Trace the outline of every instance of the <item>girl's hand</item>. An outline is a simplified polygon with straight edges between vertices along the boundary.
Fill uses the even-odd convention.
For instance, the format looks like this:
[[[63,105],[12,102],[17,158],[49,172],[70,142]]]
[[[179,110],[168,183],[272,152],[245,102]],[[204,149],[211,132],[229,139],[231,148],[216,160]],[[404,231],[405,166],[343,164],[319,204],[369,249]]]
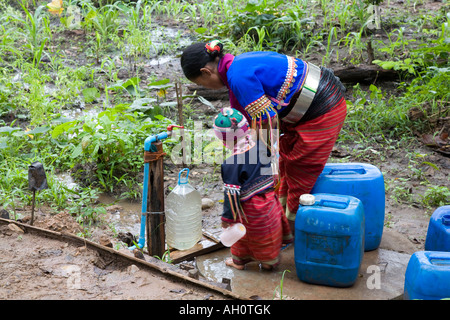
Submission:
[[[222,228],[228,228],[230,225],[230,223],[223,221],[222,222]]]

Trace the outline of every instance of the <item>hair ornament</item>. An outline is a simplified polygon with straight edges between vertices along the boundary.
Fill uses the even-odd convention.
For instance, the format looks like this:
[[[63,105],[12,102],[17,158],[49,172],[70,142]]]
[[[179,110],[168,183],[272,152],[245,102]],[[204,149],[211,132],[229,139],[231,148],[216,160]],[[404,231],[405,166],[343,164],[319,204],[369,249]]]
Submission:
[[[223,46],[220,42],[219,40],[214,40],[206,44],[205,47],[206,51],[210,54],[212,54],[215,52],[220,53],[222,50]]]

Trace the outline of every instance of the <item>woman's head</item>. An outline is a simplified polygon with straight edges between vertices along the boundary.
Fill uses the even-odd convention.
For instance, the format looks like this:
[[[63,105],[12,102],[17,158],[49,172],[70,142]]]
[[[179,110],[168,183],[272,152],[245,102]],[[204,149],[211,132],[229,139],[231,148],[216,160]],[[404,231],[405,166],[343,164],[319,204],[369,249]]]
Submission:
[[[204,42],[192,44],[184,50],[181,59],[181,66],[184,74],[190,81],[208,88],[214,89],[218,89],[224,86],[224,85],[219,76],[217,68],[219,59],[223,56],[223,46],[219,41],[215,40],[205,44]]]

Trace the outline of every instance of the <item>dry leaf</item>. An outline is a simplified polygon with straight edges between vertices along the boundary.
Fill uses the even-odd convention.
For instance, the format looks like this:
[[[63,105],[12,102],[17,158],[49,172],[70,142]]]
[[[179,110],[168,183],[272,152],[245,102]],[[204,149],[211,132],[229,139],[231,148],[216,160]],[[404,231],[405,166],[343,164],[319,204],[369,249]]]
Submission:
[[[64,9],[63,6],[63,1],[61,0],[52,0],[52,2],[46,5],[50,13],[54,15],[60,15]]]

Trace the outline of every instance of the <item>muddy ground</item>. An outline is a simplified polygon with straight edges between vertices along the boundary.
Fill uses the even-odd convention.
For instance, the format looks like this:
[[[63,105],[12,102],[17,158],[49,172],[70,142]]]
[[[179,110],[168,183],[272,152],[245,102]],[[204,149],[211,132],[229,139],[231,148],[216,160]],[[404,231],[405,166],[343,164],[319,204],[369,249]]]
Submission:
[[[0,228],[0,300],[25,299],[46,299],[57,300],[80,299],[121,299],[159,299],[170,300],[193,299],[224,299],[221,295],[183,282],[175,281],[160,274],[148,271],[134,265],[113,262],[105,264],[95,251],[61,241],[22,232],[4,224]],[[375,143],[369,147],[356,144],[337,144],[330,161],[371,163],[381,170],[387,183],[386,196],[385,228],[391,228],[402,235],[419,250],[423,250],[430,216],[436,208],[425,208],[420,201],[427,187],[422,184],[425,180],[430,184],[437,186],[450,186],[450,157],[424,145],[417,136],[408,146],[402,146],[393,141],[391,146],[384,143]],[[118,203],[110,196],[105,196],[104,203],[115,207],[109,209],[104,223],[91,228],[89,239],[99,243],[107,238],[114,247],[121,251],[125,246],[117,237],[120,232],[132,231],[137,236],[140,214],[140,203]],[[211,205],[203,210],[203,226],[207,231],[217,234],[220,230],[221,201],[223,197],[219,170],[215,166],[199,165],[191,167],[190,183],[198,189],[204,198],[212,199]],[[36,226],[59,232],[79,233],[81,229],[71,216],[64,212],[54,212],[42,205],[36,213]],[[167,78],[174,80],[182,77],[178,61],[174,58],[160,64],[143,64],[140,75],[143,81],[154,74],[160,79]],[[84,34],[73,31],[68,31],[59,36],[67,41],[61,41],[61,51],[66,53],[71,59],[77,59],[77,64],[83,64],[88,59],[82,54],[76,54],[76,43],[83,40]],[[210,100],[214,108],[194,101],[193,108],[197,114],[201,114],[204,121],[210,121],[220,108],[227,105],[226,96]],[[166,193],[175,185],[180,167],[166,161],[165,166]],[[415,167],[422,173],[413,175],[410,167],[412,154],[424,155]],[[126,79],[132,72],[125,65],[119,74],[120,78]],[[404,191],[403,195],[410,195],[410,201],[399,200],[399,189],[394,190],[395,185]],[[392,82],[376,83],[380,88],[391,88],[396,86]],[[31,209],[27,207],[19,211],[21,217],[28,217]],[[347,98],[351,99],[351,84],[348,84]],[[192,94],[185,85],[184,94]],[[114,223],[115,231],[110,228],[109,223]],[[449,128],[447,122],[441,128]],[[340,67],[332,62],[332,67]],[[435,164],[430,167],[425,162]]]
[[[97,251],[85,246],[50,238],[37,234],[22,231],[5,224],[0,226],[0,300],[152,300],[222,300],[227,298],[223,295],[182,280],[159,273],[131,262],[127,263],[101,254]]]

